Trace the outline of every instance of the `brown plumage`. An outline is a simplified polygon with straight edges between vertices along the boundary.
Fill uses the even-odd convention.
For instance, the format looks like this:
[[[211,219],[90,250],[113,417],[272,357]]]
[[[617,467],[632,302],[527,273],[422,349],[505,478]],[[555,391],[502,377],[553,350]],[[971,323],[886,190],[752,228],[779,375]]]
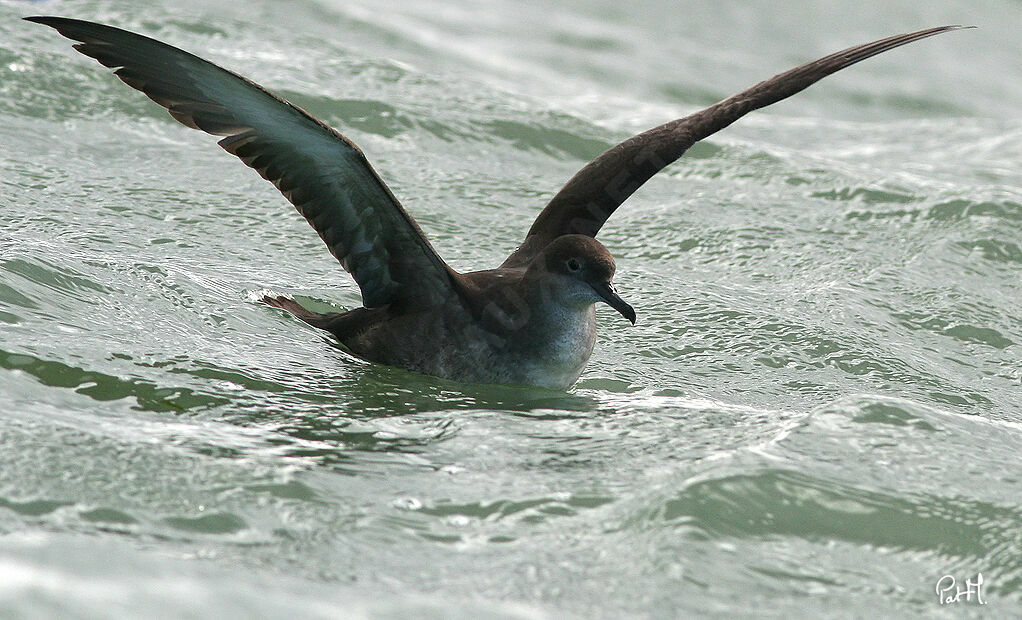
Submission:
[[[690,146],[753,111],[793,95],[826,76],[884,51],[958,27],[931,28],[853,47],[782,73],[694,114],[648,130],[617,145],[587,164],[560,190],[538,216],[520,247],[497,269],[462,274],[454,271],[440,257],[355,144],[310,114],[247,79],[167,44],[110,26],[60,17],[31,17],[27,20],[47,25],[79,43],[74,48],[110,68],[123,82],[147,95],[184,125],[223,137],[218,144],[271,182],[305,217],[360,287],[365,307],[339,314],[317,314],[284,297],[263,298],[266,303],[287,310],[310,325],[332,332],[350,351],[366,359],[461,381],[533,385],[565,389],[577,379],[591,355],[596,335],[594,303],[605,302],[634,323],[635,311],[617,295],[611,283],[615,272],[613,257],[594,237],[617,207],[653,175],[681,156]]]

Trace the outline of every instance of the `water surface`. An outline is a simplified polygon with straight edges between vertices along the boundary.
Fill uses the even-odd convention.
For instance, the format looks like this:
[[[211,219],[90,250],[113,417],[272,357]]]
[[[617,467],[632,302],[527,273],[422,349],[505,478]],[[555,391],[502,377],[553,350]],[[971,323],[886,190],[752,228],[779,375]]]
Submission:
[[[532,2],[354,3],[338,0],[226,2],[0,2],[0,473],[0,616],[340,617],[668,617],[693,614],[766,615],[1016,615],[1022,602],[1022,281],[1022,77],[1019,2],[887,3],[881,10],[825,1],[809,9],[764,2]],[[635,132],[700,108],[783,69],[852,44],[943,23],[971,23],[981,28],[939,36],[860,64],[711,138],[645,186],[610,220],[600,237],[618,258],[618,289],[640,312],[637,327],[602,307],[600,343],[586,372],[570,393],[456,384],[354,360],[317,331],[256,301],[261,293],[290,294],[320,309],[358,307],[359,291],[292,208],[259,177],[92,63],[51,30],[17,19],[36,12],[100,20],[158,37],[246,74],[326,120],[359,144],[444,257],[460,270],[492,267],[514,248],[545,201],[588,159]],[[986,605],[939,606],[934,585],[947,573],[962,581],[982,572]]]

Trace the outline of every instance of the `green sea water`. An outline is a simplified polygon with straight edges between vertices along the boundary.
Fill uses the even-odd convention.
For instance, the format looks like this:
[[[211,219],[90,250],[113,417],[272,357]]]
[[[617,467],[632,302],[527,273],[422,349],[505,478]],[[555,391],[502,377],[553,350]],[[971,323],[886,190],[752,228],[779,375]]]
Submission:
[[[1022,2],[771,3],[454,0],[437,3],[120,1],[4,1],[0,10],[0,617],[369,618],[814,617],[1019,617],[1022,609]],[[358,307],[359,291],[307,225],[274,189],[199,133],[183,127],[50,30],[19,18],[51,13],[105,22],[154,36],[246,75],[312,112],[357,142],[445,259],[461,271],[494,267],[516,246],[543,204],[585,162],[629,135],[698,109],[770,75],[852,44],[950,22],[979,26],[920,42],[861,63],[702,142],[634,195],[611,219],[599,238],[618,258],[618,292],[638,310],[636,327],[602,306],[598,347],[579,383],[567,393],[453,383],[358,361],[314,329],[256,301],[263,293],[288,294],[319,310]],[[961,588],[980,573],[983,599],[939,604],[936,588],[946,574]]]

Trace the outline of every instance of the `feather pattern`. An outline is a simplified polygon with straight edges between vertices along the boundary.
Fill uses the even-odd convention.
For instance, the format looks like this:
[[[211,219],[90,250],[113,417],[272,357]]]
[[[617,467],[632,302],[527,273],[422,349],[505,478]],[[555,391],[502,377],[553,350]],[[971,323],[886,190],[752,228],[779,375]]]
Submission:
[[[501,266],[510,267],[524,265],[553,239],[565,234],[580,234],[595,237],[606,221],[620,205],[650,178],[683,155],[693,144],[728,126],[746,114],[792,96],[825,77],[856,63],[894,48],[947,31],[963,28],[959,26],[943,26],[895,36],[843,50],[779,74],[689,116],[663,124],[632,137],[606,151],[577,172],[546,206],[533,223],[522,246]]]
[[[34,17],[27,19],[50,26],[77,42],[75,49],[109,67],[122,80],[168,110],[181,124],[222,137],[218,144],[274,184],[314,228],[337,259],[360,286],[365,307],[414,304],[435,305],[460,290],[456,274],[443,261],[368,162],[361,150],[345,137],[300,108],[240,76],[173,46],[117,28],[68,18]]]

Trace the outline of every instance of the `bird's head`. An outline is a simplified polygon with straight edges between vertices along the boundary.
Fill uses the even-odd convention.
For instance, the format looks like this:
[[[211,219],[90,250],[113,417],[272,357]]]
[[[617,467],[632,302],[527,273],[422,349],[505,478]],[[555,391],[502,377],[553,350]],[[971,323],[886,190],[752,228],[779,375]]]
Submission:
[[[615,268],[615,262],[609,251],[595,239],[584,235],[570,234],[558,237],[544,248],[533,260],[529,268],[529,275],[538,277],[542,284],[544,294],[563,304],[585,306],[602,301],[609,305],[634,324],[636,320],[636,314],[633,308],[618,295],[612,284]]]

